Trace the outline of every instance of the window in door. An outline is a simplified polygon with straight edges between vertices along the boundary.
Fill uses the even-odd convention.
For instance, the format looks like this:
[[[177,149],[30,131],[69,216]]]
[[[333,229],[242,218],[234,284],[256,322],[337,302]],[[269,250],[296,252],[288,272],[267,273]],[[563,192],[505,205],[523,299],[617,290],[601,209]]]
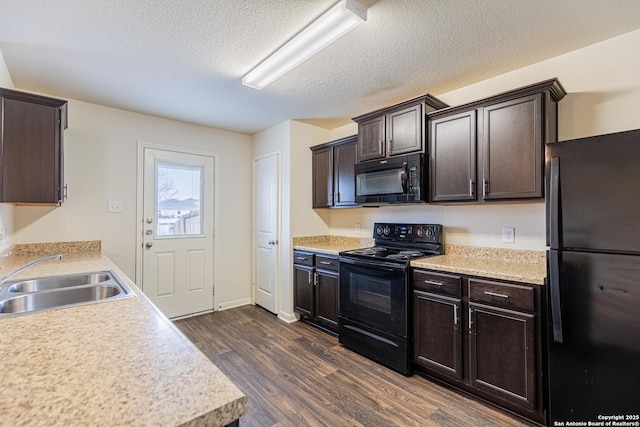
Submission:
[[[163,236],[200,235],[203,229],[203,216],[201,210],[201,200],[203,200],[203,167],[195,166],[156,162],[156,171],[157,190],[156,199],[157,218],[156,229],[156,236]]]

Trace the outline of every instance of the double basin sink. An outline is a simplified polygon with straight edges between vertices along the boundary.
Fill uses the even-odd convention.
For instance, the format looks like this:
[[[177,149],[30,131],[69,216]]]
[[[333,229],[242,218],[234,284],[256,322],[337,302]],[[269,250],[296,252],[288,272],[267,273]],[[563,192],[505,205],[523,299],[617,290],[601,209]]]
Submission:
[[[0,318],[35,312],[76,306],[105,301],[115,300],[134,296],[133,292],[114,271],[97,271],[85,273],[8,281],[2,284],[0,291]]]

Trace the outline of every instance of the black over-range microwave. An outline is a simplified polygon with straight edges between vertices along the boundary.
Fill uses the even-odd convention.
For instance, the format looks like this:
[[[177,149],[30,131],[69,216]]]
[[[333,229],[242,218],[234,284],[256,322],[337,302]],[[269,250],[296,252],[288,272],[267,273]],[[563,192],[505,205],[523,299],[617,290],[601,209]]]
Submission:
[[[401,156],[395,156],[390,158],[356,163],[355,168],[356,190],[356,204],[371,205],[401,203],[423,203],[427,201],[426,173],[423,153]]]

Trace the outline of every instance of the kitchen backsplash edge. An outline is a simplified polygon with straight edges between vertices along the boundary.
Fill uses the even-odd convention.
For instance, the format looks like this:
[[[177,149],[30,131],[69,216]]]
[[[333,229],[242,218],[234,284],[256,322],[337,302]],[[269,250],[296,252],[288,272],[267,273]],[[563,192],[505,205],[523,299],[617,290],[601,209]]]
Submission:
[[[101,252],[101,240],[93,240],[91,241],[54,242],[46,243],[37,243],[15,244],[3,251],[3,253],[10,253],[16,256],[41,256],[58,253],[67,254],[76,254],[99,253]]]

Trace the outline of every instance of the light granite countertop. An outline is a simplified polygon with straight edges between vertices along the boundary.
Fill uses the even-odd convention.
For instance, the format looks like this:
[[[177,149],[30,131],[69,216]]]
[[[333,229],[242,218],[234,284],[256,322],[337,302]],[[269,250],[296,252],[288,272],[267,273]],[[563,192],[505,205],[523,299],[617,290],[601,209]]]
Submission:
[[[370,238],[361,238],[341,236],[326,235],[322,236],[293,237],[293,248],[296,250],[302,250],[331,255],[338,255],[340,251],[345,251],[363,247],[368,247],[374,245],[374,239]]]
[[[63,251],[65,255],[63,261],[50,261],[37,265],[16,277],[34,277],[113,269],[131,288],[135,297],[0,319],[0,371],[3,375],[0,390],[0,425],[22,426],[43,425],[85,426],[96,425],[220,426],[233,422],[245,413],[248,405],[246,396],[179,331],[109,259],[101,254],[98,243],[80,250],[74,250],[64,244],[42,248],[36,246],[15,250],[11,256],[0,259],[3,276],[17,267],[43,255]]]
[[[442,271],[531,284],[544,285],[546,274],[546,260],[544,251],[517,250],[494,248],[486,248],[455,245],[445,245],[445,255],[426,258],[410,262],[412,267]]]
[[[476,247],[460,245],[445,245],[445,255],[430,257],[412,261],[410,265],[414,267],[483,277],[532,284],[543,285],[546,275],[546,256],[544,251],[518,250],[498,248]],[[325,236],[317,236],[297,237],[293,239],[293,246],[295,250],[302,250],[333,255],[337,255],[342,251],[363,247],[369,247],[374,245],[374,239],[327,235]]]

